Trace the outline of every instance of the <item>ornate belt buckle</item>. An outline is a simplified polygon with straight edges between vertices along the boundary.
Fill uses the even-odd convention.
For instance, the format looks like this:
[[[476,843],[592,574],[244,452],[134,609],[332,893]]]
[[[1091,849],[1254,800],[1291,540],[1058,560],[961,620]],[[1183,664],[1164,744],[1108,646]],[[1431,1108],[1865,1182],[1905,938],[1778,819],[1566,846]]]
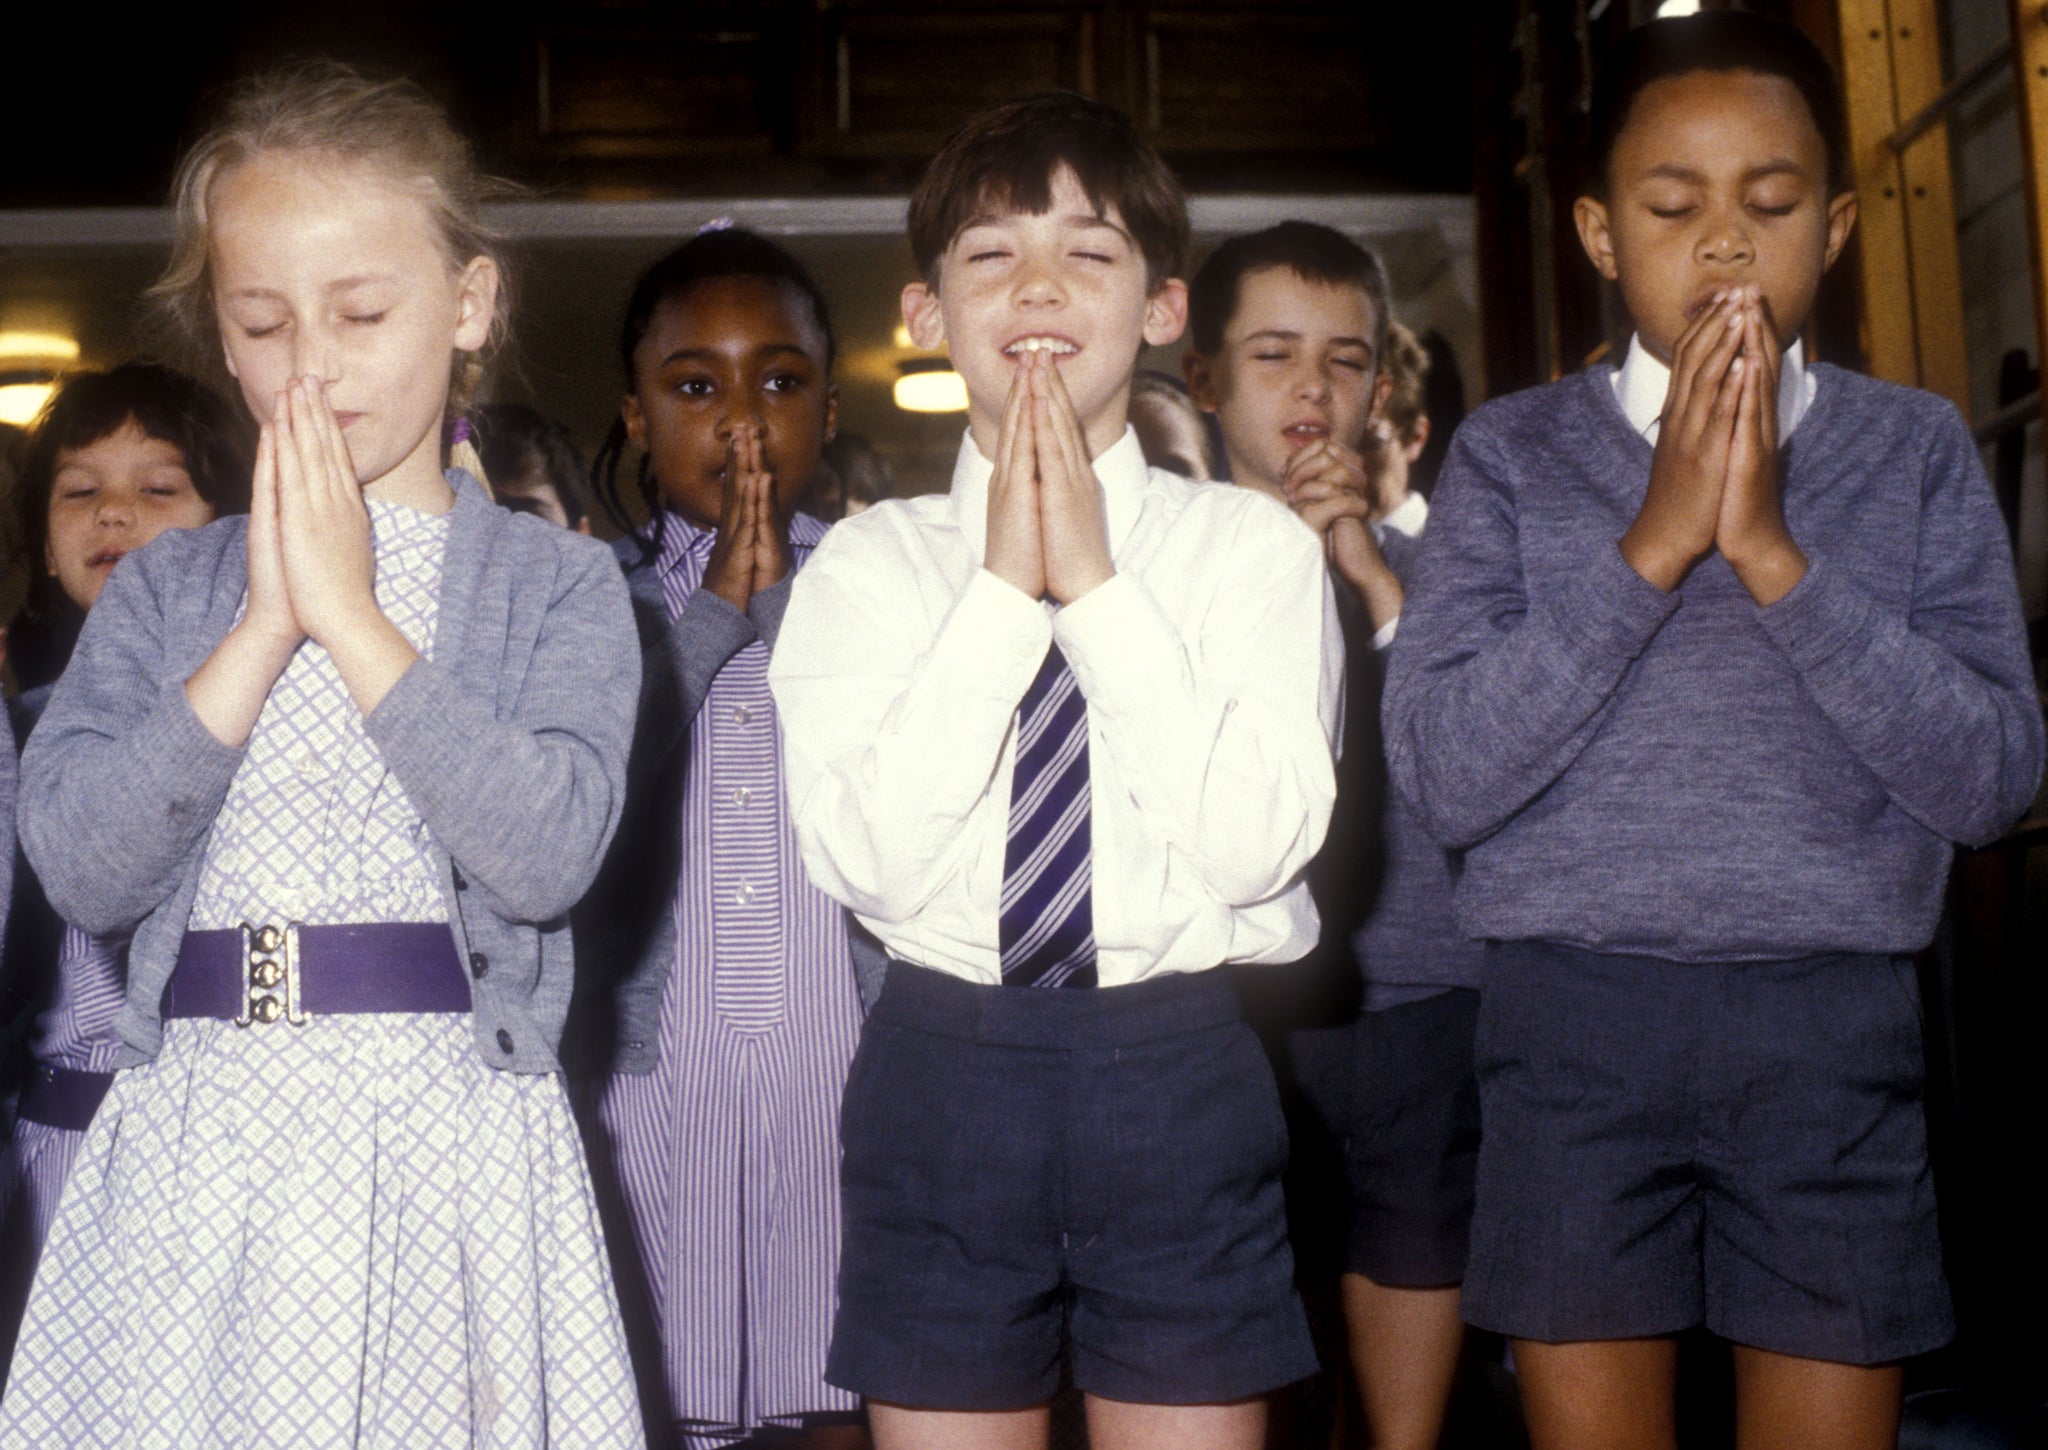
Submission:
[[[275,1022],[281,1018],[293,1026],[302,1026],[311,1019],[301,1006],[299,923],[253,925],[245,921],[240,927],[242,938],[242,1010],[234,1019],[237,1026]]]

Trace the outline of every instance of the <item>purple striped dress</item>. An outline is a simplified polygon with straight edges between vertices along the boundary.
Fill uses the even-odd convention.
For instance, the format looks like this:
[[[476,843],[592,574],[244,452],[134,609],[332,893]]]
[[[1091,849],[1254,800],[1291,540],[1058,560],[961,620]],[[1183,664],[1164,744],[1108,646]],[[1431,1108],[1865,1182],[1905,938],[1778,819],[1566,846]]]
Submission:
[[[855,1410],[858,1399],[822,1379],[835,1299],[839,1246],[839,1106],[861,1019],[844,910],[811,883],[800,863],[782,786],[779,731],[766,681],[769,648],[757,639],[728,661],[715,679],[688,737],[682,808],[683,865],[674,898],[678,948],[661,1008],[659,1063],[651,1075],[617,1074],[603,1083],[597,1112],[610,1138],[660,1334],[663,1371],[681,1443],[693,1447],[722,1446],[769,1425],[795,1426],[806,1415]],[[678,618],[704,576],[715,536],[671,514],[657,566],[670,621]],[[789,539],[799,567],[825,532],[822,523],[798,514]]]
[[[112,1026],[125,997],[125,935],[95,937],[66,924],[57,969],[55,998],[37,1020],[34,1061],[82,1071],[109,1072],[123,1044]],[[15,1231],[26,1231],[39,1255],[84,1132],[23,1119],[17,1122],[0,1171],[0,1215]]]

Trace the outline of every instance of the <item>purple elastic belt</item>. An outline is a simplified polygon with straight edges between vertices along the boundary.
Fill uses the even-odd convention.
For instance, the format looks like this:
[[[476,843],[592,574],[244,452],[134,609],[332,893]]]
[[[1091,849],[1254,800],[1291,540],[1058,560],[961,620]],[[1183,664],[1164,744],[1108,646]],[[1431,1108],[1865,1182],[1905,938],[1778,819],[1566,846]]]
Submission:
[[[161,1004],[164,1019],[206,1017],[246,1023],[299,1022],[323,1014],[468,1012],[471,1007],[470,991],[449,926],[444,923],[378,923],[366,924],[263,926],[186,933]]]
[[[82,1131],[89,1126],[112,1081],[112,1074],[72,1068],[52,1063],[36,1062],[23,1088],[17,1108],[18,1118],[69,1131]]]

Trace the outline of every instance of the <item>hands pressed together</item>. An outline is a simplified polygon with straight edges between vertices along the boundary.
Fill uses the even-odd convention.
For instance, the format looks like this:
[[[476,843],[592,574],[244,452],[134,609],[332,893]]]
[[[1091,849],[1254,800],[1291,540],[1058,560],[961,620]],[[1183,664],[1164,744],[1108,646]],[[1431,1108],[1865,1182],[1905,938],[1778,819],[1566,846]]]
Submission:
[[[1323,540],[1326,558],[1364,603],[1375,630],[1382,629],[1399,615],[1405,601],[1402,587],[1385,560],[1368,524],[1374,514],[1373,488],[1362,454],[1326,438],[1320,439],[1294,452],[1280,480],[1287,500],[1300,519]]]
[[[385,614],[375,598],[372,532],[366,503],[342,431],[320,383],[298,378],[281,391],[259,435],[248,530],[248,603],[241,620],[185,686],[193,711],[218,741],[238,749],[247,739],[271,690],[304,639],[310,638],[327,650],[359,710],[369,715],[419,655]]]
[[[766,464],[763,433],[758,424],[735,428],[728,443],[720,521],[702,586],[744,612],[754,595],[781,581],[790,571],[783,521],[777,514],[773,476]]]
[[[1065,606],[1114,575],[1102,493],[1076,412],[1051,354],[1032,350],[1023,353],[1004,409],[989,495],[985,567],[1033,599],[1049,597]]]
[[[243,623],[281,646],[294,647],[308,636],[332,652],[340,638],[383,615],[375,599],[371,527],[366,505],[340,427],[319,383],[295,379],[279,396],[260,432],[251,499],[249,530],[249,600]]]
[[[1644,504],[1619,544],[1624,557],[1646,580],[1669,593],[1701,558],[1717,549],[1759,605],[1776,603],[1802,579],[1808,562],[1786,527],[1778,468],[1777,397],[1781,349],[1757,288],[1737,287],[1718,292],[1681,335],[1674,349],[1672,375]]]

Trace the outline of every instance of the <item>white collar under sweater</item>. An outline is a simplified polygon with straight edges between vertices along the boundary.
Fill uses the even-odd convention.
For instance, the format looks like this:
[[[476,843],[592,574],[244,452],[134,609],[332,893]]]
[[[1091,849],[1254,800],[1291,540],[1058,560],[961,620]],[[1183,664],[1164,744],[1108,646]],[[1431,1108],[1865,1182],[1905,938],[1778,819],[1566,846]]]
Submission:
[[[1671,370],[1647,351],[1638,335],[1633,336],[1626,359],[1612,380],[1616,395],[1632,426],[1653,445],[1657,442],[1662,411],[1670,385]],[[1779,443],[1790,437],[1812,403],[1819,382],[1804,364],[1802,342],[1796,338],[1784,355],[1780,366],[1777,415]]]

